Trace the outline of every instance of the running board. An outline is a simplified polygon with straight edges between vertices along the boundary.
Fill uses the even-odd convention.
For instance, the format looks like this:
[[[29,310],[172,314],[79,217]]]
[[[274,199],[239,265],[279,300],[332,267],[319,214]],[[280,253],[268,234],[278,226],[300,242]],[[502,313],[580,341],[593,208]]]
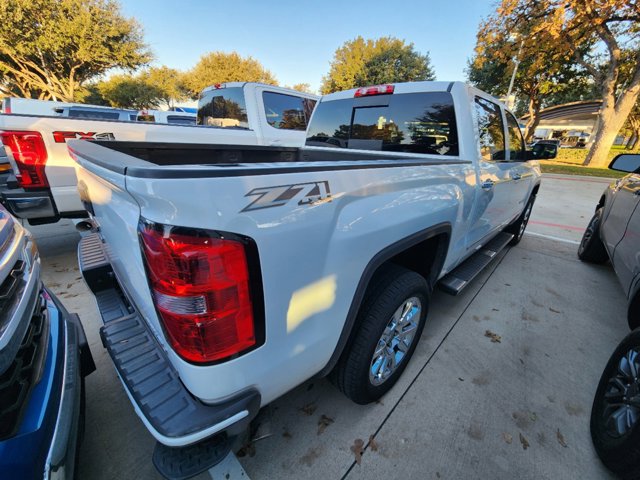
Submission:
[[[502,232],[495,237],[479,250],[442,278],[439,282],[440,289],[449,294],[453,295],[457,295],[476,277],[509,242],[513,239],[514,235]]]

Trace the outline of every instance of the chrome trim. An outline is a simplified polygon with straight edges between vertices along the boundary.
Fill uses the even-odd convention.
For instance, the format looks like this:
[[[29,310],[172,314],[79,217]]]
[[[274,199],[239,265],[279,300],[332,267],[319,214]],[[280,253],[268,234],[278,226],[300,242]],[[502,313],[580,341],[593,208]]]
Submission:
[[[35,247],[35,243],[31,237],[21,226],[16,223],[15,228],[14,243],[0,260],[0,279],[4,281],[18,260],[24,261],[27,265],[23,276],[24,286],[15,293],[20,296],[17,302],[10,304],[10,309],[4,308],[0,313],[0,326],[4,326],[0,330],[0,351],[4,349],[10,342],[16,330],[26,317],[30,319],[36,303],[37,296],[39,291],[40,259]]]
[[[23,219],[40,218],[53,217],[56,215],[52,200],[48,195],[44,196],[18,197],[10,197],[5,190],[4,195],[6,205],[13,215],[19,218]]]

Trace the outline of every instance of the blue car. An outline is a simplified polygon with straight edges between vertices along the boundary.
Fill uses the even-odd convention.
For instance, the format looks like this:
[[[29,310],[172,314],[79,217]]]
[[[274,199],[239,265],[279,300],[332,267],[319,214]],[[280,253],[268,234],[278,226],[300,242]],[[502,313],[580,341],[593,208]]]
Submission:
[[[40,262],[35,243],[29,234],[0,205],[0,479],[73,479],[79,433],[83,421],[84,377],[93,371],[95,367],[79,317],[66,311],[59,301],[43,286],[40,277]]]

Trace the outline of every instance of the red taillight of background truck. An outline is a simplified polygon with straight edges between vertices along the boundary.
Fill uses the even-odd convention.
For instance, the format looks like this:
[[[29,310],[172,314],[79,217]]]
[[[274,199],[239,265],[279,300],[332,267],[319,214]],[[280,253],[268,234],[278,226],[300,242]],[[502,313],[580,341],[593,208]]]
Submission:
[[[252,283],[248,255],[249,244],[246,238],[206,230],[177,227],[142,221],[139,227],[139,235],[155,306],[172,347],[185,360],[195,363],[212,363],[231,358],[258,346],[263,342],[265,324],[257,325],[256,310],[253,297],[257,288]]]
[[[13,157],[18,170],[15,174],[19,186],[26,189],[41,188],[49,186],[47,178],[45,174],[45,168],[47,160],[47,151],[42,137],[39,132],[25,131],[0,131],[0,139],[6,148],[7,147]]]

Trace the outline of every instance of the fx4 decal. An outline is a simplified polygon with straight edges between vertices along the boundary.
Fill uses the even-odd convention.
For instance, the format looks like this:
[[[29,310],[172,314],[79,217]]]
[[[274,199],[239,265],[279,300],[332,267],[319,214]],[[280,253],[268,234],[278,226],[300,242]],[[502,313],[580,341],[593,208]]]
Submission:
[[[323,201],[331,201],[331,195],[328,181],[318,181],[305,183],[255,188],[246,194],[245,197],[258,197],[240,212],[244,212],[282,206],[293,200],[298,200],[296,205],[309,205]]]
[[[53,135],[55,143],[64,143],[70,139],[85,139],[108,140],[115,140],[115,137],[113,133],[82,132],[74,131],[54,131]]]

